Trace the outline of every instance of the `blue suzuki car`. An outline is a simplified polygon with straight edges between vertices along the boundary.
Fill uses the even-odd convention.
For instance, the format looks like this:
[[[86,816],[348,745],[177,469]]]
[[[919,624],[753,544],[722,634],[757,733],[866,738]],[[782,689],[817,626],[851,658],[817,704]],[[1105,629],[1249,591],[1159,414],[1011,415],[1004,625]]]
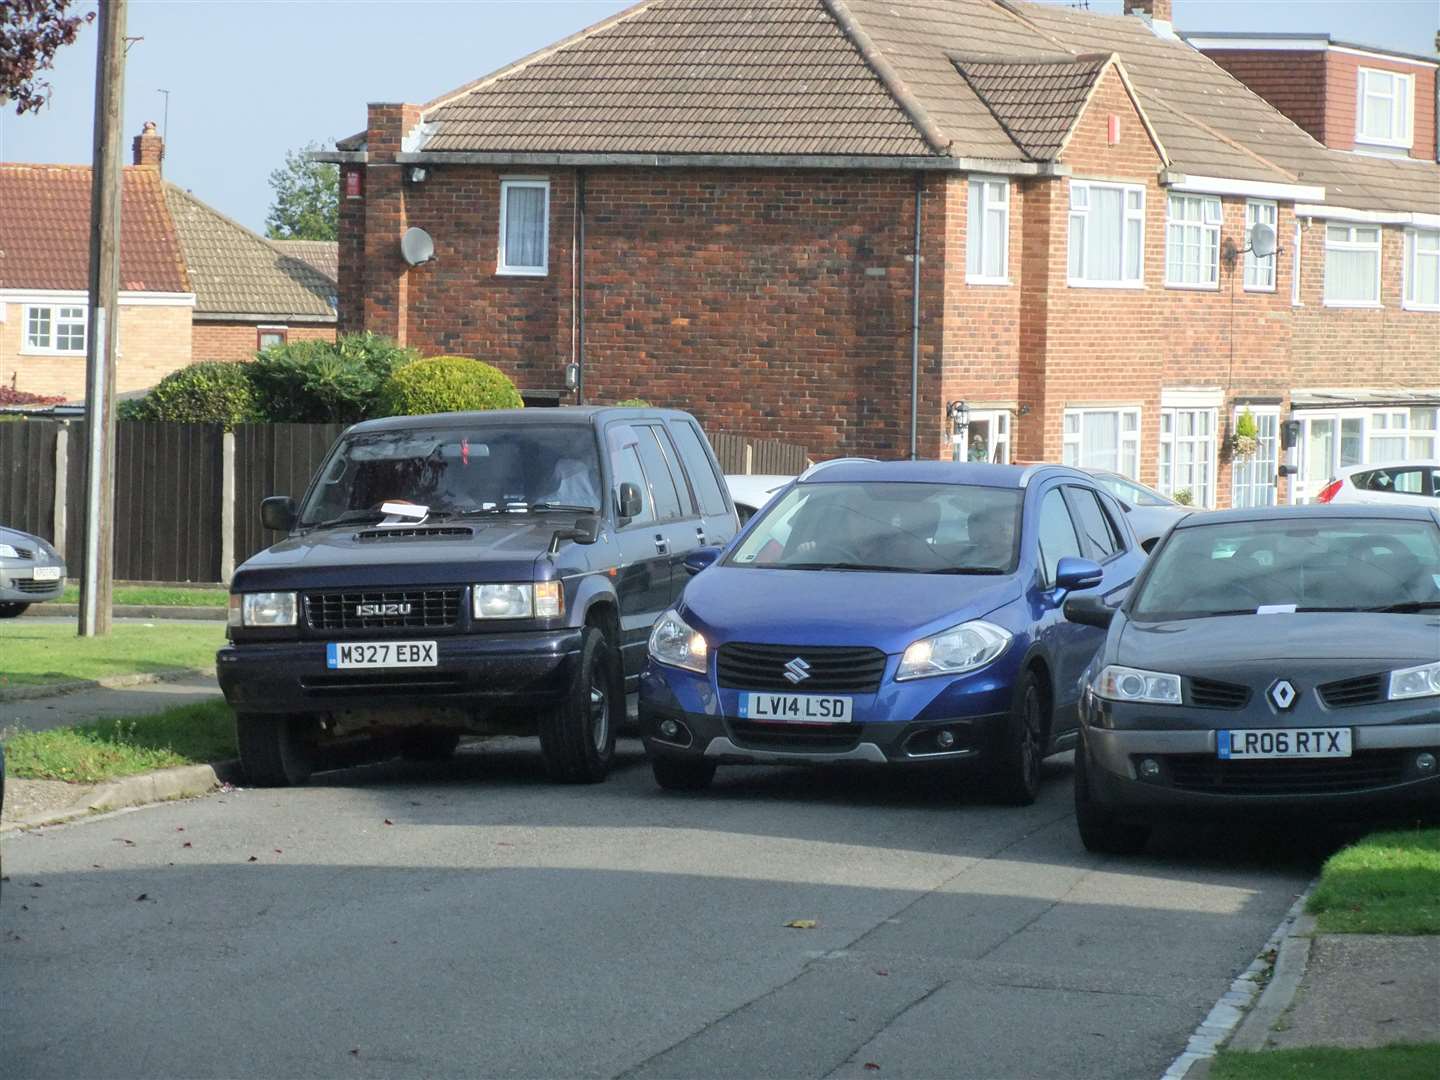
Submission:
[[[1065,620],[1061,607],[1068,594],[1085,591],[1118,605],[1145,558],[1116,501],[1086,473],[1064,467],[840,460],[814,467],[774,499],[725,550],[701,549],[685,565],[698,574],[653,628],[640,693],[641,729],[658,784],[669,789],[703,789],[721,764],[972,762],[996,799],[1026,805],[1038,794],[1041,757],[1076,745],[1080,677],[1104,638],[1101,630]]]

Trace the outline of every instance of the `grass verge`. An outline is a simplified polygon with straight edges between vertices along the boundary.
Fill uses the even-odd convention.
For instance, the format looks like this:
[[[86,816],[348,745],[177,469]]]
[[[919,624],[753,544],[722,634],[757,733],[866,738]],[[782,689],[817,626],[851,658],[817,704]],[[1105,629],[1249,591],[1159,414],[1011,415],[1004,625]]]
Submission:
[[[0,621],[0,689],[184,668],[213,669],[216,650],[224,643],[225,631],[224,623],[190,624],[116,624],[107,637],[79,638],[72,626],[64,624],[38,624],[25,620]]]
[[[1374,933],[1416,935],[1440,934],[1440,827],[1376,833],[1330,857],[1323,867],[1319,884],[1307,903],[1307,910],[1315,915],[1320,933]]]
[[[8,774],[18,778],[60,780],[78,783],[96,783],[163,768],[220,761],[236,757],[233,714],[223,700],[173,708],[154,715],[103,720],[79,726],[35,732],[22,731],[6,741],[5,752]]]
[[[224,608],[227,604],[228,592],[222,588],[122,586],[113,590],[113,604],[158,607],[188,607]],[[65,588],[58,602],[65,603],[79,603],[79,587],[71,585]]]
[[[1216,1058],[1210,1074],[1212,1080],[1356,1080],[1360,1078],[1383,1078],[1387,1080],[1431,1080],[1440,1075],[1440,1043],[1398,1044],[1386,1047],[1358,1049],[1325,1047],[1246,1052],[1221,1050]]]

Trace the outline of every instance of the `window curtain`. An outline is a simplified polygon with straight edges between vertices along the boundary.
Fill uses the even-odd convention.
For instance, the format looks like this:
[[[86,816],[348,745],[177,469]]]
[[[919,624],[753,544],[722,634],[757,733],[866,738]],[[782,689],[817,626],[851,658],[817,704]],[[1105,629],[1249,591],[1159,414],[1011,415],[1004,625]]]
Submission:
[[[542,267],[545,262],[544,240],[545,228],[544,214],[545,204],[545,192],[543,188],[514,186],[507,189],[506,228],[506,265],[510,267]]]
[[[1340,301],[1367,302],[1378,301],[1377,287],[1379,251],[1352,250],[1331,248],[1326,252],[1326,299]]]
[[[1085,413],[1082,418],[1081,447],[1081,462],[1087,467],[1100,468],[1118,472],[1119,414],[1111,412],[1101,413]]]
[[[1084,275],[1087,280],[1102,281],[1119,281],[1122,276],[1122,239],[1125,228],[1123,218],[1124,192],[1118,189],[1096,187],[1090,190],[1089,224],[1085,256],[1086,262]]]

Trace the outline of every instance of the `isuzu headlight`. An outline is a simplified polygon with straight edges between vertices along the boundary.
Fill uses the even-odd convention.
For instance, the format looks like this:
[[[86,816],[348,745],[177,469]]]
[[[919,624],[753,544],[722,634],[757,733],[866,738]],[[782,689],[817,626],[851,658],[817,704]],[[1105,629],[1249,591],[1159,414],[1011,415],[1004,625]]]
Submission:
[[[532,583],[477,584],[472,587],[472,616],[477,619],[493,619],[556,618],[564,613],[563,590],[559,580]]]
[[[916,641],[907,647],[896,673],[896,681],[902,681],[932,676],[961,674],[983,667],[997,658],[1010,642],[1012,635],[1007,630],[987,622],[977,620],[955,626],[939,633]]]
[[[707,672],[708,656],[708,644],[703,636],[688,625],[672,610],[665,613],[652,629],[648,644],[649,655],[658,662],[703,674]]]
[[[232,626],[261,627],[296,626],[298,605],[296,592],[261,592],[257,593],[233,594],[229,597],[228,624]]]

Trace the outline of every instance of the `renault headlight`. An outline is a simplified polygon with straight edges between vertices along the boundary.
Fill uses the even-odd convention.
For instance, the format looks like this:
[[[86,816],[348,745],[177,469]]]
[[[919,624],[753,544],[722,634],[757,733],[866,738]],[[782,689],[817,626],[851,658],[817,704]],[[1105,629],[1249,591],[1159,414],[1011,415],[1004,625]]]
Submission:
[[[674,610],[666,612],[653,627],[648,644],[649,656],[658,662],[703,674],[707,672],[708,656],[708,645],[704,637],[683,621]]]
[[[1097,696],[1112,701],[1178,705],[1182,704],[1181,680],[1179,675],[1156,672],[1116,665],[1110,665],[1103,669],[1093,689]]]
[[[228,621],[229,626],[262,627],[296,626],[298,605],[296,592],[262,592],[258,593],[232,594],[229,598]]]
[[[895,677],[897,682],[931,676],[959,674],[975,670],[992,662],[1005,650],[1012,637],[1009,631],[990,623],[977,620],[955,626],[932,636],[915,641],[905,651]]]
[[[1440,695],[1440,663],[1432,663],[1414,667],[1392,671],[1389,677],[1388,700],[1398,700],[1429,696]]]

